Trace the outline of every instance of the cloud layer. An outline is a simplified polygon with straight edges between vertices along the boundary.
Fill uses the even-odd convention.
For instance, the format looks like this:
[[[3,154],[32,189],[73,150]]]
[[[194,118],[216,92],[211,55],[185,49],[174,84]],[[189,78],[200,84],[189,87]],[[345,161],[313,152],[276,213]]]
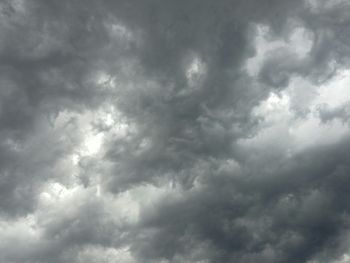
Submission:
[[[295,0],[172,1],[168,0],[128,1],[81,1],[13,0],[0,3],[0,184],[0,263],[116,262],[121,263],[193,263],[263,262],[350,263],[349,237],[350,129],[350,89],[349,53],[350,35],[350,6],[347,1]]]

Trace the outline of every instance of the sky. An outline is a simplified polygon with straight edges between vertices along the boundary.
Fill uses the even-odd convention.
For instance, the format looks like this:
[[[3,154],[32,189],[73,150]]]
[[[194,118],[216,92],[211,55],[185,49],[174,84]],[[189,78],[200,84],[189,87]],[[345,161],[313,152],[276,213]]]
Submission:
[[[1,0],[0,5],[0,263],[350,263],[350,2],[345,0],[144,0]]]

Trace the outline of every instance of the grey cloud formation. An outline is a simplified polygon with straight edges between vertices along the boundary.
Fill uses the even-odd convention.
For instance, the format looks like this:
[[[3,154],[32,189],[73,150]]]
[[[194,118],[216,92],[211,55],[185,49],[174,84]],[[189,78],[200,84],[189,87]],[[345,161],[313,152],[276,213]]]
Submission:
[[[346,105],[342,105],[332,108],[326,105],[320,105],[319,113],[322,121],[327,122],[331,121],[335,119],[339,119],[346,123],[347,122],[349,121],[350,115],[350,109],[348,104],[344,104]]]
[[[349,4],[345,1],[290,1],[286,0],[184,1],[157,0],[141,1],[73,1],[16,0],[0,2],[0,226],[0,263],[94,262],[149,263],[273,262],[350,263],[348,185],[350,181],[349,99]]]

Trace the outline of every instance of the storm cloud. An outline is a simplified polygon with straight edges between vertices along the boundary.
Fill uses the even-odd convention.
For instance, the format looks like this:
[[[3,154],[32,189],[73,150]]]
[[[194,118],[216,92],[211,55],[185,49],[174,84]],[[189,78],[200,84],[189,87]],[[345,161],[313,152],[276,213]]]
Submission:
[[[225,0],[219,1],[185,0],[83,0],[2,0],[0,6],[0,263],[103,263],[256,263],[350,263],[350,124],[350,3],[340,0]]]

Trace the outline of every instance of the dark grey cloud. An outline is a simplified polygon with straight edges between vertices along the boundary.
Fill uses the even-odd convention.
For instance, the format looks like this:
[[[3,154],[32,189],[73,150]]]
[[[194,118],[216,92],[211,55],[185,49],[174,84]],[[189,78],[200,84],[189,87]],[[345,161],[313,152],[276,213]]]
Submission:
[[[349,211],[347,186],[349,182],[349,93],[346,88],[348,78],[349,6],[345,1],[236,0],[215,2],[205,1],[66,1],[17,0],[1,2],[0,10],[0,157],[0,262],[44,263],[49,262],[170,262],[174,263],[193,262],[265,262],[346,263],[349,257]]]
[[[340,234],[346,229],[348,208],[346,185],[348,170],[348,138],[346,144],[314,148],[292,158],[284,158],[278,162],[268,164],[270,172],[265,171],[249,173],[250,167],[255,165],[253,160],[242,169],[247,169],[247,173],[238,173],[232,177],[217,169],[211,169],[209,177],[205,178],[201,189],[188,192],[180,200],[172,201],[166,201],[162,200],[156,213],[146,214],[143,225],[146,229],[157,228],[148,238],[134,247],[140,257],[163,258],[170,258],[174,260],[180,255],[187,254],[191,258],[198,245],[203,247],[203,257],[195,260],[208,260],[212,262],[253,262],[260,259],[264,262],[305,262],[320,251],[328,251],[337,246]]]

